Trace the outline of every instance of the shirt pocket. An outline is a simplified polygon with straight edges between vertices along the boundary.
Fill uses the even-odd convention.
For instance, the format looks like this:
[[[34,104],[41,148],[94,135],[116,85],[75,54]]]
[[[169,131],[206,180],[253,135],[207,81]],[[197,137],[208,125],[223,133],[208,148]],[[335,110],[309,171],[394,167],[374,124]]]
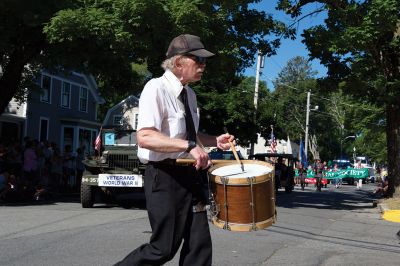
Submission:
[[[170,136],[173,137],[177,137],[182,136],[186,134],[186,127],[185,116],[183,111],[177,111],[177,112],[170,116],[169,117],[168,119],[170,131]]]

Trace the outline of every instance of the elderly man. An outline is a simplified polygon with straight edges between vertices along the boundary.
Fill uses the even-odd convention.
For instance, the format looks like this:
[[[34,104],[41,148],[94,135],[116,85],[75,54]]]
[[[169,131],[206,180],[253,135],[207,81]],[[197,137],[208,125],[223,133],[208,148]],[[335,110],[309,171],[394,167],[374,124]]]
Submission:
[[[185,34],[172,39],[166,54],[166,60],[161,64],[165,71],[162,77],[152,79],[145,86],[139,101],[139,117],[137,137],[139,146],[138,155],[141,161],[147,164],[144,178],[146,202],[148,214],[152,231],[150,242],[141,246],[132,252],[117,265],[161,265],[173,258],[183,241],[179,263],[181,265],[211,265],[212,257],[212,246],[205,206],[205,201],[202,191],[198,170],[208,168],[211,162],[207,154],[199,144],[198,139],[204,146],[215,146],[226,151],[230,146],[229,141],[233,141],[234,137],[228,134],[224,134],[217,137],[198,133],[199,119],[195,92],[187,84],[200,80],[205,70],[206,59],[215,55],[206,50],[199,37],[193,35]],[[176,159],[190,157],[194,159],[194,164],[184,165],[177,163]]]

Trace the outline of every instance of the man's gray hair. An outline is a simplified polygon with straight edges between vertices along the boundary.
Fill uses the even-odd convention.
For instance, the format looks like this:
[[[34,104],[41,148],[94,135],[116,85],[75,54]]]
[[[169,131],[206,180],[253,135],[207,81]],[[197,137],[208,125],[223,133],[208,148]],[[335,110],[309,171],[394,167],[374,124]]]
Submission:
[[[165,59],[162,63],[161,66],[164,70],[171,70],[171,71],[175,68],[175,64],[176,60],[182,56],[183,55],[176,55],[170,58]]]

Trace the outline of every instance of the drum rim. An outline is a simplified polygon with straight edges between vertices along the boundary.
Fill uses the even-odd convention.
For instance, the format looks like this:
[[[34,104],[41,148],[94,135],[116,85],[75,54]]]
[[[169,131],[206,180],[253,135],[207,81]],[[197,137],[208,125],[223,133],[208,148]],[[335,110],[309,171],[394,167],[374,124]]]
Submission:
[[[252,184],[257,184],[265,182],[272,179],[274,175],[274,169],[273,165],[269,163],[264,161],[254,160],[244,160],[240,161],[244,164],[253,164],[265,166],[271,169],[271,171],[265,174],[256,176],[252,176],[250,175],[246,177],[232,178],[225,178],[218,175],[212,174],[212,171],[221,167],[229,165],[238,164],[238,162],[234,160],[226,160],[226,162],[216,164],[209,168],[208,173],[211,177],[211,181],[212,181],[218,184],[224,184],[223,178],[227,185],[249,185],[251,180]]]
[[[254,223],[245,223],[247,224],[239,223],[226,222],[216,217],[212,217],[212,223],[219,228],[224,229],[231,230],[229,231],[247,232],[251,231],[264,229],[270,226],[275,223],[276,219],[276,215],[274,215],[265,220]],[[228,225],[229,229],[225,228],[226,225]]]

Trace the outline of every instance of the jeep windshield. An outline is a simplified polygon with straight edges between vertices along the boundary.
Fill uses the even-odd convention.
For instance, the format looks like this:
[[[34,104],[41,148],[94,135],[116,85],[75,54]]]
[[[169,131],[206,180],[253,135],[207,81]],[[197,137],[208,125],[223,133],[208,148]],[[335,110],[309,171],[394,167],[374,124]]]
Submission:
[[[136,133],[136,131],[130,130],[118,130],[116,131],[104,131],[103,134],[103,140],[104,140],[103,144],[105,147],[114,146],[133,146],[137,144]]]

